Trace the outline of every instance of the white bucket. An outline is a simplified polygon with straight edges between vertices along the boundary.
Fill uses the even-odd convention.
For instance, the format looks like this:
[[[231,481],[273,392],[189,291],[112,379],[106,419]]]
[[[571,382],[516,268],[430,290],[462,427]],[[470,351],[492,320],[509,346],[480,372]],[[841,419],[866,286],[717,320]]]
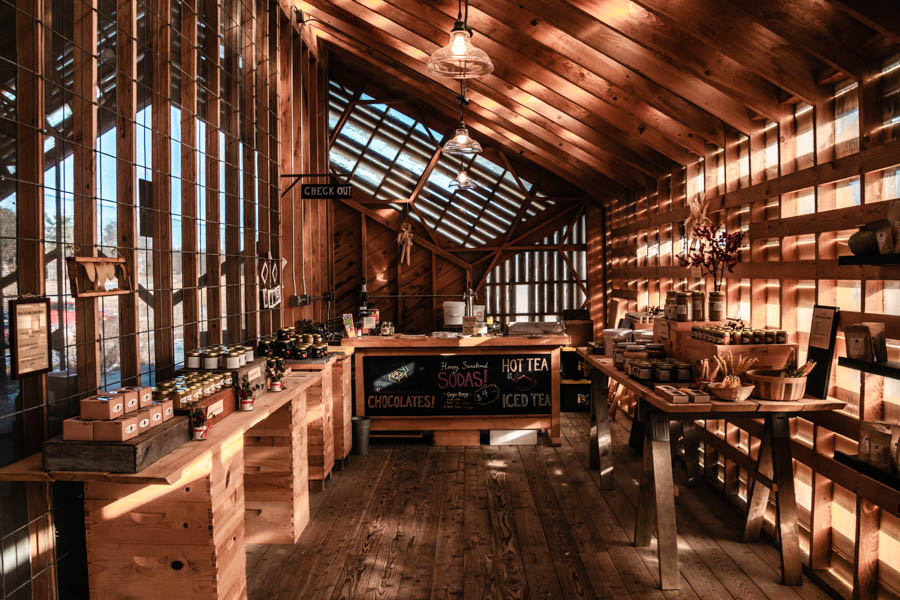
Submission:
[[[621,334],[631,332],[631,329],[610,328],[612,329],[604,329],[602,332],[604,343],[604,355],[611,358],[613,355],[613,348],[614,344],[613,341],[615,337]]]
[[[443,305],[444,325],[462,325],[462,321],[465,311],[465,302],[457,301],[444,301]]]

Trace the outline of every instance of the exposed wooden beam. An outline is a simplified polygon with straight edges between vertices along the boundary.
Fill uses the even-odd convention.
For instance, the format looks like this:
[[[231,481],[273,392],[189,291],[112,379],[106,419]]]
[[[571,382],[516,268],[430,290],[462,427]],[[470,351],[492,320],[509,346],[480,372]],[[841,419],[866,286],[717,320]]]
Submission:
[[[363,86],[358,89],[348,103],[337,122],[329,140],[329,149],[333,146],[340,133],[357,103],[358,100],[365,88]]]
[[[564,176],[587,193],[600,199],[625,192],[625,187],[600,173],[591,174],[593,168],[559,151],[558,146],[551,150],[548,144],[523,131],[516,126],[489,111],[470,111],[467,121],[471,129],[484,134],[498,144],[556,173]],[[388,73],[393,79],[410,86],[411,93],[422,95],[423,101],[442,111],[447,118],[456,120],[456,109],[447,93],[447,88],[409,74],[409,67],[404,64],[402,57],[394,58],[397,54],[374,56],[372,47],[359,42],[353,37],[341,34],[337,27],[321,32],[325,38],[381,71]],[[326,15],[322,18],[329,19],[338,26],[342,24]],[[355,35],[364,36],[360,31],[352,30]],[[424,70],[424,66],[418,65],[419,70]]]
[[[126,268],[131,275],[133,282],[137,282],[138,265],[137,256],[138,239],[136,177],[136,126],[137,98],[136,94],[137,48],[135,41],[137,34],[137,0],[119,0],[117,4],[117,36],[116,103],[117,121],[116,150],[117,220],[118,256],[126,260]],[[123,385],[134,385],[139,382],[141,358],[140,353],[138,298],[136,290],[130,294],[119,296],[118,302],[119,312],[120,360]]]
[[[900,23],[900,4],[895,2],[880,0],[828,0],[828,1],[867,26],[884,35],[896,42],[900,42],[900,27],[896,24]]]
[[[356,210],[362,215],[373,220],[394,231],[399,231],[400,227],[399,223],[391,220],[378,212],[370,209],[353,200],[340,200],[340,202]],[[421,239],[417,237],[414,242],[465,269],[470,267],[469,263],[440,247],[430,242]]]
[[[436,148],[424,170],[417,182],[415,187],[409,196],[408,201],[413,204],[423,189],[442,154],[443,150],[443,145],[447,138],[446,134],[440,145]]]
[[[779,87],[812,104],[819,95],[814,75],[814,65],[805,54],[799,53],[789,40],[783,38],[750,19],[749,15],[736,7],[718,0],[636,0],[637,3],[671,24],[719,50]],[[738,126],[738,130],[748,134],[752,129]],[[711,15],[715,15],[715,25],[711,26],[709,22]]]
[[[197,206],[197,124],[196,120],[197,102],[197,31],[198,25],[197,0],[183,0],[181,7],[181,34],[182,38],[181,59],[181,159],[182,253],[182,277],[184,338],[185,350],[197,349],[200,344],[199,262]]]
[[[727,0],[750,13],[757,23],[788,40],[795,46],[837,69],[852,79],[861,79],[866,62],[859,52],[872,35],[869,29],[846,15],[833,5],[823,0],[755,0],[751,2],[739,2],[735,0]],[[895,23],[900,29],[900,20]]]
[[[221,105],[219,94],[221,81],[220,72],[220,40],[218,34],[207,36],[203,54],[208,65],[207,86],[212,93],[208,93],[206,97],[205,134],[206,176],[206,217],[207,221],[206,234],[206,268],[208,276],[207,295],[207,343],[211,345],[222,343],[221,298],[221,261],[220,254],[221,236],[220,191],[223,183],[220,179],[220,151],[219,136]],[[206,2],[206,10],[205,21],[209,32],[219,32],[222,17],[219,2]]]
[[[670,69],[656,69],[646,74],[659,83],[677,91],[679,81],[672,82],[672,78],[679,78],[685,70],[707,82],[733,98],[772,120],[779,120],[786,110],[780,103],[779,89],[738,62],[675,28],[629,0],[570,0],[549,7],[546,1],[534,2],[527,0],[525,7],[552,23],[571,32],[580,32],[574,36],[600,52],[608,52],[611,56],[640,71],[646,58],[644,53],[620,45],[622,41],[605,27],[584,27],[585,19],[597,20],[632,41],[660,54],[665,63],[672,64]],[[738,127],[733,118],[745,123],[746,116],[742,110],[731,116],[718,106],[713,106],[710,111],[734,127]]]
[[[97,52],[98,0],[84,0],[74,4],[74,40],[73,63],[74,80],[73,111],[73,139],[75,147],[73,152],[74,214],[79,217],[72,231],[76,255],[86,257],[97,256],[97,215],[96,192],[97,171],[96,156],[97,132]],[[75,299],[76,317],[76,363],[78,367],[77,387],[79,393],[87,395],[95,392],[101,383],[99,352],[99,323],[96,298],[92,297]]]
[[[242,322],[243,302],[241,280],[240,192],[241,180],[239,169],[240,105],[241,24],[240,7],[242,3],[238,0],[226,0],[223,5],[224,47],[222,62],[224,80],[223,85],[224,120],[222,124],[224,135],[224,151],[225,261],[225,294],[227,338],[230,345],[243,342]]]
[[[479,113],[492,120],[508,122],[510,128],[518,129],[517,137],[529,139],[534,142],[538,139],[552,147],[557,152],[562,148],[573,159],[577,159],[593,169],[623,182],[639,180],[634,170],[639,168],[619,157],[624,151],[610,152],[607,148],[620,146],[616,138],[608,136],[585,145],[584,138],[559,130],[559,124],[540,125],[528,118],[522,119],[522,113],[533,113],[524,97],[532,95],[520,88],[510,89],[511,84],[491,74],[481,82],[474,82],[469,88],[471,101],[470,114]],[[425,66],[428,53],[433,49],[434,43],[396,23],[390,22],[377,26],[385,20],[380,14],[352,2],[342,2],[340,7],[324,0],[311,0],[316,6],[303,2],[316,16],[332,26],[335,30],[351,35],[366,46],[367,53],[374,49],[421,75],[431,78]],[[524,110],[517,113],[505,107],[512,100],[518,99]],[[563,104],[571,101],[541,85],[545,92]],[[441,81],[438,85],[457,93],[452,83]],[[542,100],[530,103],[536,108],[551,106]],[[420,21],[400,11],[412,24]]]

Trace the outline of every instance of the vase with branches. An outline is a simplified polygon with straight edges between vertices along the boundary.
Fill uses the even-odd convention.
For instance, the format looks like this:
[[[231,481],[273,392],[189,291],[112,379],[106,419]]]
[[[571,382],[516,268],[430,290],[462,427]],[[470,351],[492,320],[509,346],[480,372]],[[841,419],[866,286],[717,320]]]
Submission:
[[[713,291],[709,293],[708,319],[712,321],[725,320],[725,301],[722,286],[726,273],[731,272],[741,259],[742,253],[741,248],[745,233],[740,230],[730,233],[709,223],[705,223],[694,228],[691,243],[684,255],[678,257],[680,265],[695,268],[699,268],[702,274],[713,279]]]

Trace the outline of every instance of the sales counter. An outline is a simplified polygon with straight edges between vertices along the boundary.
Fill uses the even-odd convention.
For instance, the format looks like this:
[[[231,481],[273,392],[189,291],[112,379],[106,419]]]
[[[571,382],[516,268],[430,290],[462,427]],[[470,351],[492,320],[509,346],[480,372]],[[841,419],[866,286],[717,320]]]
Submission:
[[[341,345],[353,348],[356,414],[370,417],[372,431],[435,431],[435,443],[477,444],[478,431],[494,429],[540,429],[546,431],[552,443],[560,443],[560,348],[571,343],[567,335],[469,337],[443,338],[428,336],[393,335],[344,339]]]

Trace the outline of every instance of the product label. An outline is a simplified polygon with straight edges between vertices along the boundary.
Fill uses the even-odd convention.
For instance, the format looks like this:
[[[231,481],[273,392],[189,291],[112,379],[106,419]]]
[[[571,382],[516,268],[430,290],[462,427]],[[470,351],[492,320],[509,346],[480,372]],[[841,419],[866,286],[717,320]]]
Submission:
[[[220,400],[212,404],[207,407],[207,417],[212,418],[224,412],[224,400]]]
[[[262,369],[259,365],[249,370],[247,374],[248,380],[252,381],[261,377],[262,375]]]
[[[160,413],[154,413],[152,416],[153,421],[160,421],[162,418],[162,414]]]
[[[136,399],[130,399],[128,402],[128,408],[132,408],[137,406],[138,402],[138,400]]]
[[[677,305],[676,308],[676,314],[683,314],[687,315],[688,309],[687,305]]]
[[[139,422],[139,426],[142,428],[148,427],[150,424],[150,420],[146,418],[144,418]]]
[[[132,433],[137,429],[137,425],[133,424],[129,424],[125,429],[125,433],[127,434],[131,434]]]
[[[165,416],[168,416],[172,414],[173,412],[173,408],[171,407],[167,407],[165,410]]]
[[[710,305],[710,309],[713,311],[724,311],[725,309],[725,303],[723,302],[711,302]]]
[[[142,396],[142,402],[146,404],[147,404],[151,402],[151,393],[147,393]]]
[[[112,406],[111,411],[112,413],[116,413],[120,412],[123,408],[123,406],[121,403],[117,403]]]

